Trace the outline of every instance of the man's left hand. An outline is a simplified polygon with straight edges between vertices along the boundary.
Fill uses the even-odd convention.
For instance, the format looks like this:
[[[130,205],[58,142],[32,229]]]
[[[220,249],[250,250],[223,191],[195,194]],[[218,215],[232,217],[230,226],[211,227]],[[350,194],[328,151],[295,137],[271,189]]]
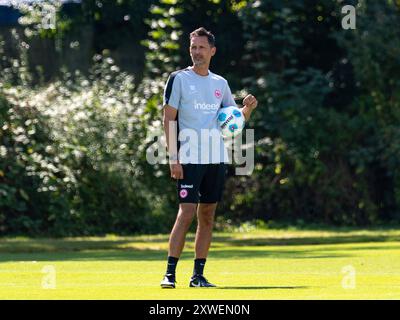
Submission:
[[[257,99],[252,95],[250,94],[243,99],[243,106],[246,106],[252,109],[255,109],[257,107],[258,103]]]

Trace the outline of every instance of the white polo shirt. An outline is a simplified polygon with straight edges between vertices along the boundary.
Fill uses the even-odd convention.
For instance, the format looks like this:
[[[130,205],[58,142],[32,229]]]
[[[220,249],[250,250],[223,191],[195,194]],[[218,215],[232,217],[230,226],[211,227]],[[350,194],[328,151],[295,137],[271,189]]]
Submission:
[[[164,92],[164,99],[163,106],[168,105],[178,110],[178,136],[179,158],[180,163],[184,164],[191,163],[195,164],[226,163],[229,161],[227,152],[217,121],[217,115],[218,111],[221,107],[236,106],[230,89],[226,79],[209,71],[207,76],[203,76],[199,75],[193,71],[193,67],[189,67],[172,73],[167,81]]]

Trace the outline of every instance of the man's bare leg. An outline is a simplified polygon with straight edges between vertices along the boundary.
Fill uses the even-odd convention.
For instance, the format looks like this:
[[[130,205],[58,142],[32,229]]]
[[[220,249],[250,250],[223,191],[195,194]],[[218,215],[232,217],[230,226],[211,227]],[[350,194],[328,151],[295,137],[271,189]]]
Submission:
[[[186,234],[193,220],[196,211],[197,203],[180,203],[179,209],[175,223],[170,235],[169,242],[169,250],[168,255],[174,257],[179,258],[181,254],[184,247]]]
[[[166,274],[161,282],[161,288],[175,288],[175,273],[177,264],[180,256],[184,247],[185,242],[186,234],[191,224],[195,214],[196,210],[197,204],[193,203],[183,203],[179,205],[179,209],[175,223],[170,235],[169,242],[168,261]]]
[[[195,243],[195,255],[193,275],[190,281],[190,287],[215,287],[215,285],[208,282],[206,278],[204,278],[203,273],[206,260],[211,242],[212,236],[212,232],[216,207],[217,207],[217,203],[205,204],[207,203],[200,203],[198,207],[197,214],[198,225],[197,227]]]
[[[209,249],[212,237],[212,232],[214,221],[215,211],[218,203],[200,203],[197,209],[197,216],[198,224],[196,233],[195,244],[195,259],[206,259],[208,254]]]

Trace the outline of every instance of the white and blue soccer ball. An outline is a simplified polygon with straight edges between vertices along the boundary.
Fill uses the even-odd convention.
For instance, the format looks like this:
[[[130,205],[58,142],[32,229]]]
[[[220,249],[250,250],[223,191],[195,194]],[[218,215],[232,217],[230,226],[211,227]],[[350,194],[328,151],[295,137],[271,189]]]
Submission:
[[[243,114],[239,108],[235,106],[228,106],[219,109],[217,117],[218,124],[221,130],[222,136],[225,138],[233,138],[241,133],[245,125],[245,118]]]

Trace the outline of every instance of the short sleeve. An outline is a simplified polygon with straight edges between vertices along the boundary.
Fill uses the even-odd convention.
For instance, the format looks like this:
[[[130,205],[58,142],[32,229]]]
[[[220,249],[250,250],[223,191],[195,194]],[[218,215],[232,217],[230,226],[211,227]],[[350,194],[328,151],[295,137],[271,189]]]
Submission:
[[[222,100],[222,107],[233,106],[237,106],[237,105],[232,95],[230,88],[228,84],[228,82],[226,82],[226,86],[224,92]]]
[[[181,88],[180,79],[177,75],[177,73],[172,73],[168,79],[165,86],[164,93],[163,106],[168,105],[176,109],[178,109],[180,104],[181,96]]]

